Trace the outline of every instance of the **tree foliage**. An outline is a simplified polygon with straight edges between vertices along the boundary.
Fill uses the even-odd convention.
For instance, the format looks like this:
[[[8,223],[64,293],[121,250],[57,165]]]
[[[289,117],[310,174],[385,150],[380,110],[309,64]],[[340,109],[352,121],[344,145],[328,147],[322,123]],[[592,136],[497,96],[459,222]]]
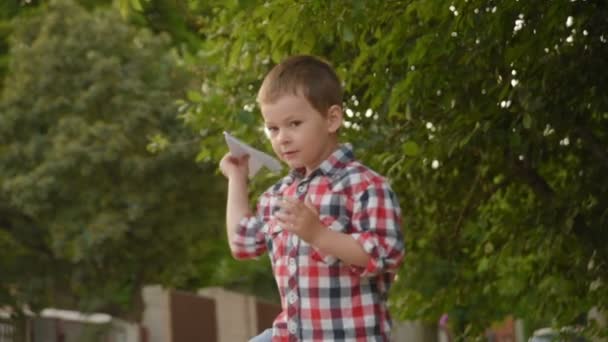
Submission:
[[[176,117],[175,99],[182,96],[191,79],[179,63],[166,35],[155,35],[126,24],[116,11],[105,10],[92,13],[68,1],[57,1],[43,8],[38,14],[17,21],[12,39],[8,74],[0,103],[0,301],[19,307],[24,304],[39,308],[47,305],[105,311],[121,315],[138,314],[138,294],[141,286],[150,282],[185,288],[197,288],[213,280],[214,268],[203,263],[228,254],[215,242],[223,237],[223,215],[217,197],[224,193],[214,174],[215,165],[194,162],[197,151],[196,135],[185,129]],[[172,146],[161,151],[157,136],[165,136],[175,141]]]
[[[407,1],[297,2],[280,0],[272,1],[189,2],[206,25],[199,28],[202,42],[200,51],[184,58],[197,67],[201,86],[190,91],[182,109],[182,118],[204,134],[199,158],[214,161],[225,151],[218,133],[227,128],[256,145],[266,146],[254,101],[258,84],[269,67],[290,54],[311,53],[324,56],[334,64],[345,83],[348,124],[343,137],[355,143],[359,157],[390,178],[402,201],[408,255],[390,299],[399,317],[436,320],[442,312],[449,312],[459,333],[478,334],[492,322],[512,313],[536,324],[568,324],[594,306],[607,309],[607,183],[604,179],[608,165],[606,72],[608,8],[600,1],[504,2],[488,1]]]
[[[179,118],[196,132],[198,162],[215,164],[226,150],[220,133],[225,129],[261,148],[268,148],[254,100],[260,81],[272,65],[288,55],[307,52],[330,59],[345,83],[347,123],[342,136],[355,144],[359,158],[389,177],[402,203],[408,254],[390,299],[397,317],[434,320],[447,311],[460,335],[477,335],[492,322],[512,313],[534,324],[567,324],[593,306],[607,310],[607,181],[608,158],[606,72],[608,9],[603,1],[500,2],[492,0],[426,1],[225,1],[117,0],[122,12],[135,24],[171,34],[180,60],[199,81],[183,97],[174,91],[161,98],[184,98],[178,102]],[[130,56],[139,56],[149,49],[134,49],[129,38],[114,42],[129,52],[100,58],[84,53],[94,35],[47,54],[52,57],[79,46],[80,58],[41,58],[17,53],[51,43],[35,40],[40,29],[33,25],[22,33],[20,40],[38,43],[18,47],[9,82],[20,86],[5,91],[2,110],[1,197],[19,234],[3,221],[0,242],[15,252],[1,259],[8,266],[17,258],[33,258],[39,275],[50,274],[50,265],[65,267],[66,275],[93,260],[82,246],[109,246],[124,261],[135,225],[123,220],[129,202],[103,191],[112,183],[136,194],[132,203],[144,203],[167,190],[157,178],[153,186],[143,186],[155,162],[185,149],[177,137],[155,123],[144,124],[137,115],[119,116],[116,112],[136,113],[161,99],[148,93],[148,79],[166,79],[170,69],[150,69],[161,61],[166,45],[149,53],[138,70],[144,70],[146,90],[121,79]],[[222,264],[213,281],[267,293],[272,280],[263,262],[244,264],[221,258],[206,258],[208,252],[220,255],[227,248],[216,236],[201,244],[182,244],[196,250],[180,260],[189,266],[165,274],[167,278],[180,276],[200,285],[210,280],[191,276]],[[72,221],[115,227],[86,237]],[[141,149],[149,133],[165,153],[152,158]],[[178,222],[177,215],[155,211],[142,226],[157,227],[156,220]],[[131,93],[118,105],[107,99],[109,84]],[[133,160],[149,162],[137,177],[124,179],[123,168],[138,164]],[[254,179],[252,198],[277,176],[267,175]],[[94,189],[89,198],[79,192],[73,199],[61,184],[77,184],[78,189]],[[197,206],[221,214],[221,200]],[[77,161],[92,173],[88,176],[66,166]],[[67,147],[72,140],[89,149],[81,155]],[[92,144],[106,132],[112,132],[111,144]],[[94,68],[75,67],[86,58],[97,58]],[[167,262],[151,247],[149,256],[158,256],[161,269]],[[103,38],[107,44],[119,35],[113,31]],[[60,255],[63,265],[43,255]],[[62,229],[41,229],[59,221]],[[149,34],[144,46],[158,44]],[[93,25],[75,25],[84,33]],[[181,172],[189,168],[169,160]],[[151,234],[137,241],[152,241]],[[58,95],[52,90],[71,89]],[[76,210],[73,203],[87,204]],[[111,206],[121,202],[124,210]],[[195,209],[182,211],[195,216]]]

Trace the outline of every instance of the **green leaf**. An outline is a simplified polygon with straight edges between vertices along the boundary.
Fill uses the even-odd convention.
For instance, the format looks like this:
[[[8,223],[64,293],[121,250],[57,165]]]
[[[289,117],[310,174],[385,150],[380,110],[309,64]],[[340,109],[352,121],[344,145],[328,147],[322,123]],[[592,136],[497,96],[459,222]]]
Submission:
[[[201,149],[197,155],[196,158],[196,162],[198,163],[206,161],[211,157],[211,152],[210,150],[205,148],[201,148]]]
[[[255,117],[253,113],[248,111],[242,110],[241,112],[240,110],[237,117],[240,123],[244,125],[251,125],[255,123]]]
[[[196,103],[200,103],[204,100],[201,93],[198,91],[193,90],[189,90],[187,93],[187,99],[192,102]]]
[[[478,273],[482,273],[488,270],[489,268],[489,259],[485,257],[481,259],[480,259],[478,263],[477,270]]]
[[[240,59],[242,53],[242,49],[244,41],[244,39],[239,39],[232,45],[231,50],[229,56],[228,65],[231,67],[238,67]]]
[[[413,157],[417,156],[419,153],[419,148],[418,144],[412,141],[409,141],[404,144],[403,145],[403,151],[405,155]]]
[[[142,0],[129,0],[130,2],[131,8],[133,8],[135,10],[140,12],[144,10],[140,1]]]
[[[345,24],[343,27],[342,34],[343,40],[346,42],[351,43],[354,41],[355,37],[351,27],[350,26],[350,25]]]
[[[533,120],[530,114],[529,113],[525,113],[523,116],[523,124],[524,128],[529,129],[531,128]]]

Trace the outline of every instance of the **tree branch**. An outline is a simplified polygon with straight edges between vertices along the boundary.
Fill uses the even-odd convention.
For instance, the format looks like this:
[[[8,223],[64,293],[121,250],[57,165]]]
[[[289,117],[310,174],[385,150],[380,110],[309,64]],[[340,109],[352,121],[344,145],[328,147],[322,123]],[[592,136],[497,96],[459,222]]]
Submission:
[[[44,233],[36,225],[35,221],[31,218],[13,209],[2,206],[0,209],[0,230],[3,230],[7,232],[18,242],[22,245],[33,251],[42,253],[55,261],[55,256],[53,252],[45,242],[43,237]],[[23,235],[28,232],[32,232],[31,236],[25,236]],[[36,239],[31,239],[33,235]]]
[[[550,199],[554,197],[555,191],[551,187],[539,173],[525,160],[520,160],[514,159],[512,163],[512,169],[515,175],[519,178],[524,180],[532,189],[536,194],[540,197],[544,199]]]
[[[472,206],[472,198],[479,183],[481,177],[479,172],[478,172],[468,193],[465,200],[464,205],[458,217],[454,227],[454,236],[457,237],[460,235],[461,226],[465,216],[467,216]]]
[[[475,190],[478,186],[480,184],[481,178],[480,174],[477,174],[473,184],[467,196],[464,207],[460,213],[458,218],[454,227],[454,238],[458,237],[464,221],[468,216],[473,209],[478,207],[480,203],[484,203],[491,197],[499,190],[507,186],[510,182],[503,182],[492,186],[486,191],[475,201],[473,201]]]

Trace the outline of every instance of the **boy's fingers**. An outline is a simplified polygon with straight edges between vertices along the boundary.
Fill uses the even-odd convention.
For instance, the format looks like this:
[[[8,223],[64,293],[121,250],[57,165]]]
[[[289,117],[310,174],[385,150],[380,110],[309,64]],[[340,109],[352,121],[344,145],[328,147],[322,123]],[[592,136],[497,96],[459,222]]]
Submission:
[[[285,221],[284,214],[279,212],[278,212],[274,215],[275,217],[275,219],[280,223],[278,224],[282,224],[286,223],[283,221]]]
[[[294,209],[302,209],[305,203],[301,200],[297,198],[286,197],[285,200],[288,206]]]
[[[299,201],[297,199],[289,197],[282,197],[282,201],[287,204],[297,204]]]
[[[276,220],[279,225],[285,227],[286,225],[285,221],[280,218],[277,217]]]
[[[284,222],[284,223],[291,220],[292,216],[291,213],[284,211],[278,211],[275,215],[276,218],[280,221]]]
[[[233,163],[238,163],[239,161],[239,157],[236,156],[229,152],[228,152],[225,157],[227,160]]]
[[[239,164],[248,161],[249,157],[249,155],[236,156],[231,154],[232,153],[228,153],[227,156],[226,156],[229,161],[235,164]]]
[[[289,202],[286,201],[285,198],[281,198],[279,202],[279,206],[280,210],[285,210],[290,206]]]
[[[294,226],[293,220],[287,215],[282,213],[276,215],[276,219],[279,225],[283,227],[285,229],[291,231],[293,230]]]
[[[287,197],[283,197],[280,205],[282,209],[288,211],[296,208],[297,203],[294,199]]]
[[[316,208],[312,202],[309,196],[306,196],[305,201],[305,205],[310,209],[317,214],[318,214],[318,212]]]

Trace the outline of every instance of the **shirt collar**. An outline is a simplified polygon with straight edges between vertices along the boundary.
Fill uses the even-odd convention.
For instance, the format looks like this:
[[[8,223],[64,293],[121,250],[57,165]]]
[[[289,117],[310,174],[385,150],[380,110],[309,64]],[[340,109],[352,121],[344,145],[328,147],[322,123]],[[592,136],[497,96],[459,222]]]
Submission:
[[[349,163],[355,159],[352,146],[349,142],[339,145],[339,146],[329,157],[322,162],[317,169],[312,172],[309,178],[312,178],[318,174],[322,174],[329,177],[337,175]],[[300,168],[298,169],[292,169],[287,177],[287,182],[290,183],[294,180],[304,178],[305,173],[305,169]]]

